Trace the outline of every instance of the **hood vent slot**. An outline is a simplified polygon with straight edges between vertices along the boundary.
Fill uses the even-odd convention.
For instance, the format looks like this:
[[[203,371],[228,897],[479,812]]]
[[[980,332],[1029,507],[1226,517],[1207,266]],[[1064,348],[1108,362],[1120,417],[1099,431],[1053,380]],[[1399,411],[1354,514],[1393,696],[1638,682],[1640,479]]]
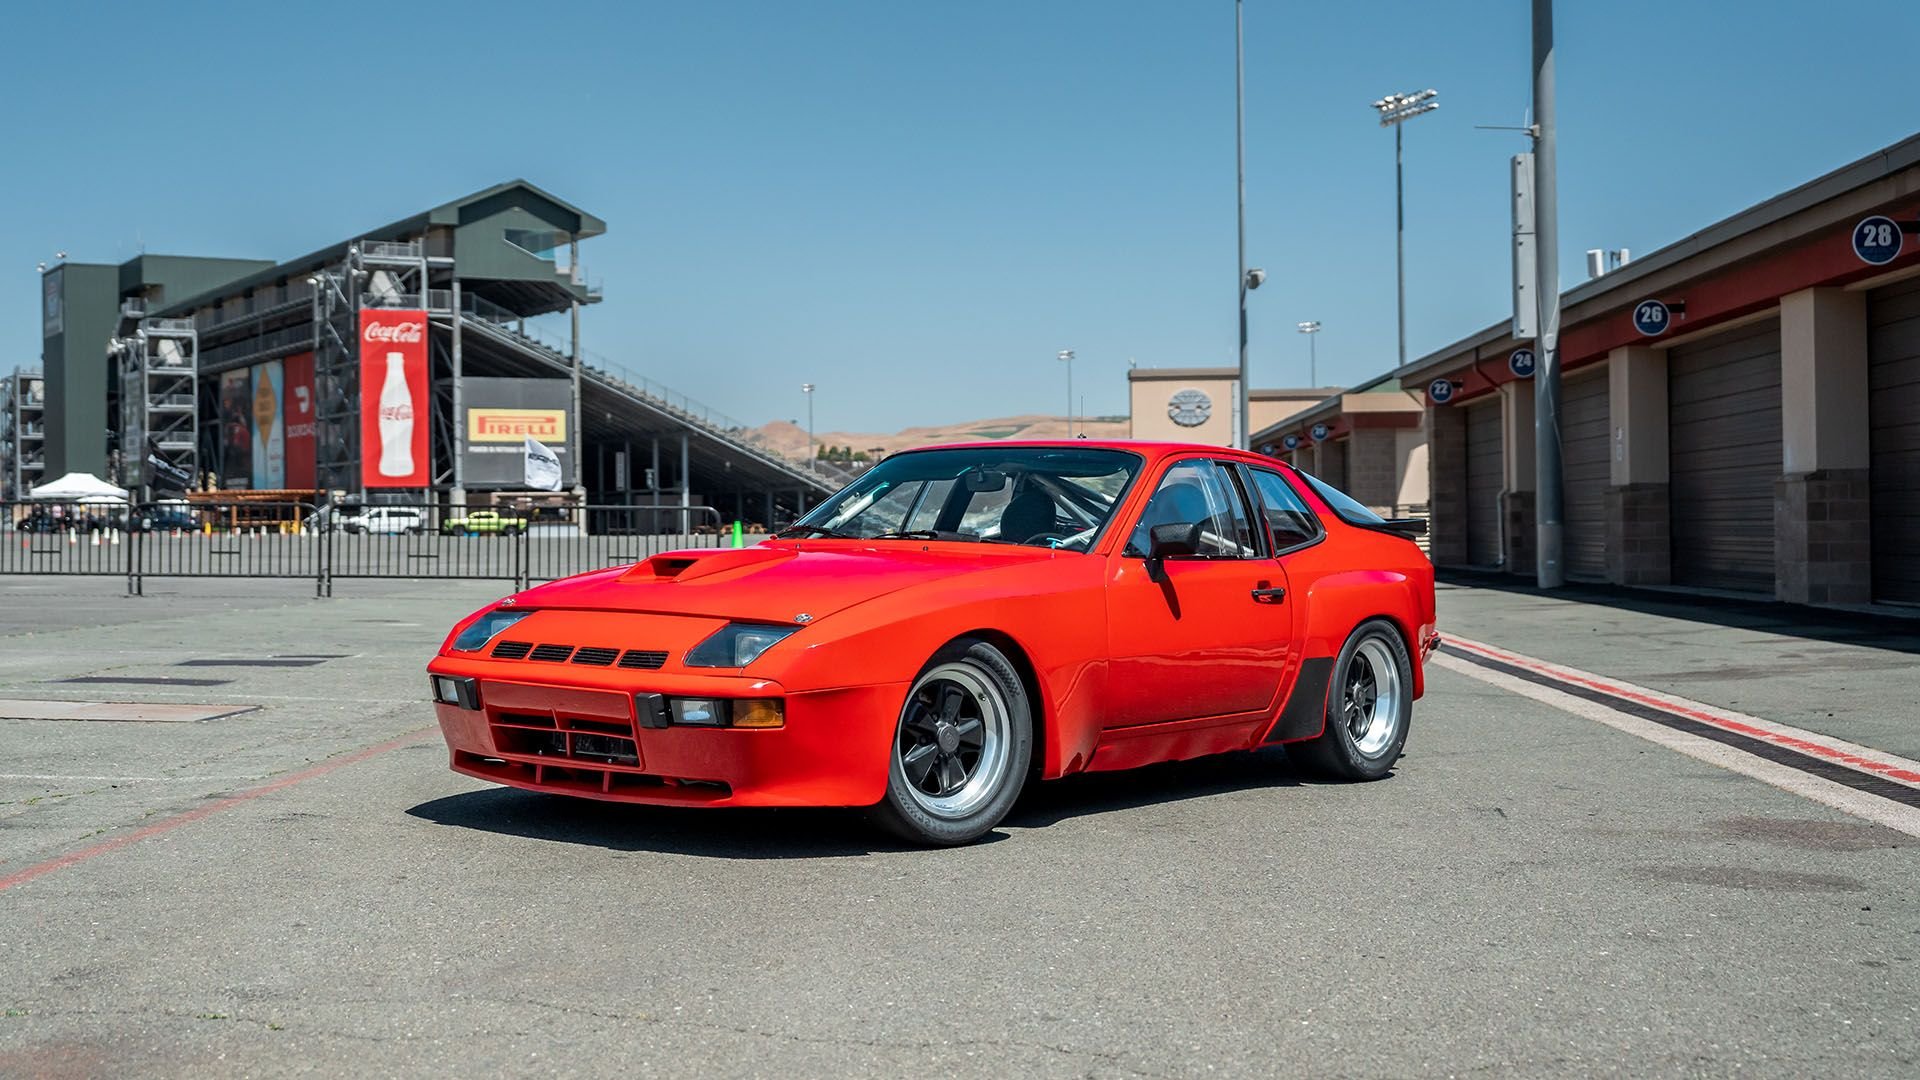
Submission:
[[[667,653],[663,651],[630,650],[629,649],[621,656],[618,663],[619,668],[653,670],[661,668],[667,659]]]
[[[691,558],[655,558],[652,563],[654,573],[657,578],[669,579],[676,577],[695,564],[696,560]]]
[[[513,660],[524,659],[533,648],[532,642],[504,641],[496,645],[490,654],[494,658]]]
[[[621,651],[615,648],[595,647],[582,647],[577,650],[572,659],[573,664],[604,667],[611,666]]]
[[[558,644],[539,644],[532,650],[531,659],[535,661],[561,663],[565,663],[574,651],[574,647],[570,645]]]

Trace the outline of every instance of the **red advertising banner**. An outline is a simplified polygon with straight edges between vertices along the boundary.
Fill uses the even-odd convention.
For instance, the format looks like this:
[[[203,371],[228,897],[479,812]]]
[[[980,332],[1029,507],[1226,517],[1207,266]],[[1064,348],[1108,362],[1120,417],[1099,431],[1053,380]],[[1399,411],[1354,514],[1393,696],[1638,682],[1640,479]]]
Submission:
[[[363,309],[360,313],[360,388],[362,485],[366,488],[426,488],[430,473],[427,314],[420,310]]]
[[[287,357],[284,362],[284,394],[282,414],[284,430],[286,488],[298,490],[314,489],[316,482],[316,420],[314,378],[314,357],[312,353],[299,353]]]

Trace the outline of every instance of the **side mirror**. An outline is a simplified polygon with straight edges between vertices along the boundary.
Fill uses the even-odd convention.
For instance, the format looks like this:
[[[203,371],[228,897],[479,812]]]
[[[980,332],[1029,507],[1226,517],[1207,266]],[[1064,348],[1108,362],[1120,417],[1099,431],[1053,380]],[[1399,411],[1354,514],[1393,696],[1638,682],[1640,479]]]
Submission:
[[[1149,534],[1149,550],[1146,564],[1149,576],[1157,580],[1162,577],[1162,565],[1167,558],[1191,557],[1198,553],[1201,529],[1200,523],[1167,523],[1151,527]]]

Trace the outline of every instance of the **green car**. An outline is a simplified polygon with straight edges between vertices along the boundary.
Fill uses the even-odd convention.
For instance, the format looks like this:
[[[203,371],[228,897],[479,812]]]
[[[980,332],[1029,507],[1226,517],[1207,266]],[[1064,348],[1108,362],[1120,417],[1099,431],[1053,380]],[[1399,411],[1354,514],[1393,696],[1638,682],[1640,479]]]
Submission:
[[[475,510],[463,516],[445,518],[439,530],[448,535],[490,534],[513,535],[525,532],[528,523],[526,519],[492,510]]]

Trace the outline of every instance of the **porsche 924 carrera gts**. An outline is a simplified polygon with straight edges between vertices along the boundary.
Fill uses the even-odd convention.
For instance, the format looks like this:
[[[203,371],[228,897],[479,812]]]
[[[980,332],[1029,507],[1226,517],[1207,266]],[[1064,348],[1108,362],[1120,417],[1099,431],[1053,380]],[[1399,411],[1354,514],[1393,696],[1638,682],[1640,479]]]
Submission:
[[[788,528],[750,548],[679,551],[534,587],[489,606],[456,625],[429,667],[431,691],[454,771],[505,785],[597,799],[685,806],[865,806],[887,828],[917,843],[964,844],[995,827],[1029,782],[1281,744],[1300,766],[1340,779],[1384,778],[1401,754],[1436,635],[1433,567],[1405,530],[1316,478],[1258,454],[1193,445],[1080,441],[935,447],[892,455]]]

